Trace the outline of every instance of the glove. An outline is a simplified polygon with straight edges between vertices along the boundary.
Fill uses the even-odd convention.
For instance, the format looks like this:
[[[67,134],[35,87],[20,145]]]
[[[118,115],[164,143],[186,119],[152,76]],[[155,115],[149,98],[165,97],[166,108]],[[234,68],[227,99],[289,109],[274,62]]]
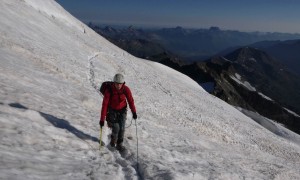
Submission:
[[[135,119],[137,119],[137,115],[136,112],[133,112],[133,119],[137,120]]]
[[[104,125],[104,121],[101,121],[99,122],[101,129]]]

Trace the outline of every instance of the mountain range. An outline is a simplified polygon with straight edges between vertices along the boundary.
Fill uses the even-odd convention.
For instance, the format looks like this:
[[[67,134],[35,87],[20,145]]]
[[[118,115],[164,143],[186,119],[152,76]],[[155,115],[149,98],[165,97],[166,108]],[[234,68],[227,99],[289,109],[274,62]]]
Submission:
[[[298,115],[300,111],[300,96],[299,92],[300,88],[300,79],[292,73],[291,73],[282,65],[276,61],[266,53],[260,50],[248,47],[244,47],[236,50],[224,56],[217,56],[205,61],[196,63],[189,65],[183,66],[178,70],[190,76],[200,84],[205,85],[210,82],[211,86],[207,89],[214,95],[233,105],[257,112],[262,115],[283,124],[290,129],[300,134],[300,116]],[[290,110],[298,113],[296,114],[291,112]]]
[[[291,71],[299,75],[300,76],[300,49],[300,41],[299,39],[297,40],[277,41],[266,41],[258,42],[250,45],[248,46],[258,48],[266,52],[276,59],[277,60],[288,67]]]
[[[172,52],[181,57],[183,60],[191,62],[204,60],[228,48],[235,48],[238,46],[244,46],[263,41],[280,41],[300,39],[300,34],[260,32],[244,32],[229,30],[222,30],[217,27],[212,27],[208,29],[188,29],[180,27],[172,28],[150,29],[135,28],[132,26],[121,28],[115,28],[111,26],[96,25],[91,22],[87,25],[103,36],[110,39],[121,39],[126,40],[141,39],[153,43],[157,43],[164,47],[166,51]]]
[[[248,46],[241,46],[244,44],[263,39],[286,39],[296,37],[299,35],[276,33],[243,33],[235,31],[223,31],[216,27],[211,28],[208,30],[188,30],[178,27],[174,29],[164,29],[153,31],[138,29],[132,27],[121,29],[115,29],[111,27],[102,28],[89,24],[94,30],[108,39],[123,49],[139,57],[162,63],[183,73],[192,78],[209,92],[214,95],[233,105],[257,112],[275,121],[283,124],[290,129],[300,134],[300,121],[299,117],[300,111],[300,79],[297,72],[299,72],[298,66],[299,62],[297,58],[300,51],[299,40],[273,41],[263,41],[251,44]],[[169,45],[178,43],[178,47],[185,43],[181,48],[187,50],[187,46],[195,45],[188,51],[192,51],[199,47],[199,43],[203,43],[202,47],[209,50],[211,54],[216,53],[212,57],[191,64],[184,58],[180,54],[175,48],[171,48]],[[207,40],[199,42],[199,34],[206,36]],[[237,44],[227,43],[228,39],[234,39],[235,37],[240,41],[233,41]],[[211,44],[221,41],[225,43],[216,43],[219,48],[212,48]],[[242,82],[248,83],[253,89],[244,87]],[[217,54],[216,51],[222,47],[228,47]],[[184,37],[194,37],[189,39]]]

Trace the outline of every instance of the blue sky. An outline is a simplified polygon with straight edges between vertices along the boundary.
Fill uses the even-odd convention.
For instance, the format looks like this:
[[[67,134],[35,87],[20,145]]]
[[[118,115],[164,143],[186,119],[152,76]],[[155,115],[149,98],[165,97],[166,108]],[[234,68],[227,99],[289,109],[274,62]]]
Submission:
[[[271,32],[283,32],[300,33],[300,0],[55,0],[62,6],[73,15],[82,21],[87,22],[91,21],[99,23],[142,26],[157,27],[174,27],[179,26],[197,28],[208,28],[212,26],[216,26],[226,30],[254,31]]]

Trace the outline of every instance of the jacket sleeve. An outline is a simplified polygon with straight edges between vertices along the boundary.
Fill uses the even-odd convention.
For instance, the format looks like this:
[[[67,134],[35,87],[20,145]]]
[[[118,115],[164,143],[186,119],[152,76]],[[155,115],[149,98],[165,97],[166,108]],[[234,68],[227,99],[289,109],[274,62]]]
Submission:
[[[136,110],[133,97],[132,96],[131,90],[126,86],[125,89],[125,93],[127,100],[127,101],[132,112],[132,113],[136,112]]]
[[[105,121],[105,118],[107,114],[107,111],[110,98],[110,94],[109,90],[106,90],[104,94],[104,96],[102,104],[101,114],[100,121]]]

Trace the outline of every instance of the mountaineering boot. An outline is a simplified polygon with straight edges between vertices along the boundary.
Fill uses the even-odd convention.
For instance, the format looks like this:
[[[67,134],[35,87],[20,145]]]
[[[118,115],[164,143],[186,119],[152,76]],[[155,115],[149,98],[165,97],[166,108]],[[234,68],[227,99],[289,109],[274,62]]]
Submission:
[[[125,150],[126,149],[122,144],[122,143],[118,144],[117,143],[116,149],[120,151],[121,152]]]
[[[110,143],[111,147],[115,147],[116,143],[116,139],[112,136],[111,135],[111,139]]]

